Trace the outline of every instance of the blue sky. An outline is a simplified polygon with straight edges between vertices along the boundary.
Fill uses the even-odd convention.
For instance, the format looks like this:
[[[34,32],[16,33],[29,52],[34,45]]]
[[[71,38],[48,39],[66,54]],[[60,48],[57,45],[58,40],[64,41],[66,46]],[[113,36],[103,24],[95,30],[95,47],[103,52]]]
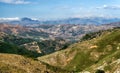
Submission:
[[[87,16],[96,17],[120,17],[120,0],[0,0],[0,18],[8,18],[21,17],[19,18],[26,17],[36,18],[45,19],[58,19],[74,17],[89,17]]]

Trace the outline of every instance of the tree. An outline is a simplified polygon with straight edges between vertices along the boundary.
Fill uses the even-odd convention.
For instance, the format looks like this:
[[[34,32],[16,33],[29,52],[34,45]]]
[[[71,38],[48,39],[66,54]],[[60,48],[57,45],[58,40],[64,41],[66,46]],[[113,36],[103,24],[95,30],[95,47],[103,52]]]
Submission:
[[[105,73],[104,70],[99,70],[99,69],[94,73]]]

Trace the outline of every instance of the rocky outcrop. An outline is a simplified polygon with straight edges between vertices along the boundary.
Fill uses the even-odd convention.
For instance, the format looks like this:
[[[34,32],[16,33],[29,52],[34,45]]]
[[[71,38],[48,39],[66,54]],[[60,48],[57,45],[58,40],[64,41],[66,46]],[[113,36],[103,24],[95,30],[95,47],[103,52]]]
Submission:
[[[33,51],[38,53],[42,53],[39,46],[38,46],[37,42],[33,41],[35,42],[28,43],[21,45],[23,46],[28,50]]]

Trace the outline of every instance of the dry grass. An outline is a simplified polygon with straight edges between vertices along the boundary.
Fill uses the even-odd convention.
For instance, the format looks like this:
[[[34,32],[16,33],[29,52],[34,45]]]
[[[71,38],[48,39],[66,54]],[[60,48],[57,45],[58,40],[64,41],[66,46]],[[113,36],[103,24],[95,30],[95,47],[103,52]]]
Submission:
[[[32,59],[26,58],[22,56],[13,54],[0,54],[0,73],[41,73],[50,72],[55,73],[45,67],[47,66],[38,61],[36,61]]]

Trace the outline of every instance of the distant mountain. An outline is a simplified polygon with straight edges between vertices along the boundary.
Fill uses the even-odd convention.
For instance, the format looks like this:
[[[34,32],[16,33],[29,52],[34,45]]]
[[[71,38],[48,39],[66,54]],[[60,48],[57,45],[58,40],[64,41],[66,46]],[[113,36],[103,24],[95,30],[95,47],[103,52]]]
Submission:
[[[30,18],[24,17],[26,18],[20,18],[22,19],[15,21],[17,20],[13,21],[11,21],[7,23],[14,24],[19,24],[24,26],[29,25],[35,24],[33,25],[38,24],[42,23],[38,20],[34,20]]]
[[[28,26],[15,25],[5,24],[0,24],[0,31],[3,32],[8,33],[6,34],[11,34],[20,36],[29,38],[39,40],[39,41],[44,40],[48,40],[52,39],[61,38],[67,41],[75,41],[79,40],[82,36],[89,32],[95,32],[101,30],[111,29],[112,28],[116,26],[112,26],[115,24],[109,25],[99,25],[101,26],[93,25],[80,25],[78,24],[74,25],[76,24],[72,25],[67,24],[51,25],[43,25],[35,26],[33,25],[32,27]],[[26,21],[30,21],[29,19]]]
[[[116,22],[114,23],[107,24],[105,25],[112,26],[120,27],[120,22]]]
[[[71,18],[62,20],[52,21],[46,21],[42,23],[47,24],[78,24],[87,25],[92,24],[96,25],[105,24],[116,22],[119,22],[120,20],[119,18],[109,18],[95,17],[90,17],[92,18],[88,17],[90,18]]]
[[[37,26],[41,24],[55,24],[53,25],[60,24],[76,24],[87,25],[92,24],[96,25],[105,24],[116,22],[120,22],[120,18],[111,18],[97,17],[92,17],[78,18],[71,18],[59,20],[51,20],[47,21],[33,20],[35,19],[24,17],[26,18],[22,18],[18,20],[14,19],[16,20],[9,20],[9,22],[6,18],[6,20],[4,19],[0,19],[0,23],[16,24],[19,24],[25,26]]]

